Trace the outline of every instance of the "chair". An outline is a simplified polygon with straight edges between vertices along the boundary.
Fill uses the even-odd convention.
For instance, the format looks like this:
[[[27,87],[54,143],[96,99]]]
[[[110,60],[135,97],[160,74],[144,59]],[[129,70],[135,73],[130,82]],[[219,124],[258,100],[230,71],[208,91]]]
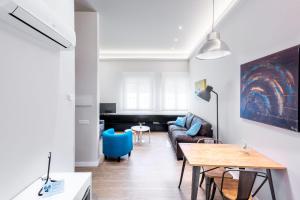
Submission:
[[[132,131],[131,130],[127,130],[123,133],[119,134],[116,134],[114,129],[112,128],[103,132],[102,136],[103,138],[103,153],[106,160],[108,157],[113,158],[118,158],[118,161],[120,161],[120,157],[128,154],[128,157],[130,157],[132,149],[133,149],[132,135]]]
[[[210,200],[214,199],[216,188],[212,188],[214,189],[212,191],[211,189],[215,178],[221,178],[223,174],[223,173],[226,169],[227,168],[219,167],[221,168],[215,167],[202,167],[202,171],[203,170],[201,179],[200,184],[200,188],[203,182],[205,177],[206,188],[205,186],[206,196],[206,200]],[[224,178],[231,179],[233,178],[231,174],[226,174]]]
[[[199,187],[200,186],[201,187],[205,177],[206,187],[206,198],[207,200],[215,198],[214,197],[216,188],[212,188],[214,189],[211,192],[211,188],[215,178],[220,178],[222,177],[225,170],[225,168],[209,167],[204,167],[206,166],[202,167],[202,174]],[[211,144],[223,143],[220,141],[218,141],[214,139],[208,138],[210,139],[204,138],[198,140],[197,143],[213,143]],[[225,178],[231,179],[233,178],[231,174],[227,173],[225,176]]]
[[[231,170],[226,170],[223,174],[222,178],[215,178],[213,188],[217,187],[221,194],[224,200],[252,200],[252,196],[253,198],[261,188],[263,185],[267,180],[268,179],[266,173],[262,172],[246,170],[239,170],[229,169]],[[238,180],[225,178],[226,174],[230,173],[228,172],[239,172],[239,178]],[[258,187],[253,194],[251,194],[255,182],[257,177],[259,177],[263,178],[262,182],[261,183]]]
[[[202,174],[199,187],[200,185],[200,188],[204,180],[205,177],[206,181],[206,200],[213,199],[214,197],[216,188],[213,188],[213,190],[211,193],[211,189],[214,178],[219,177],[219,178],[222,177],[223,173],[225,170],[225,168],[211,167],[202,167],[202,171],[201,174]],[[223,143],[221,142],[211,138],[202,138],[198,140],[197,143],[213,143],[211,144]],[[179,183],[178,188],[180,188],[182,181],[184,173],[186,161],[185,157],[183,157],[183,161],[180,179]],[[226,174],[226,178],[231,178],[233,177],[229,174]]]

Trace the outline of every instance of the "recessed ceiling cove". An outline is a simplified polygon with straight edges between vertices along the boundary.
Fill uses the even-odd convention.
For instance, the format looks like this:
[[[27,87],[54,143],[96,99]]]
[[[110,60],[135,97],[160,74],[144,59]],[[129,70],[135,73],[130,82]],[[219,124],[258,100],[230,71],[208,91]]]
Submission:
[[[100,18],[100,58],[106,59],[131,58],[156,58],[187,59],[203,39],[210,30],[212,18],[212,0],[125,0],[76,0],[76,10],[86,10],[86,8],[90,8],[99,12]],[[215,0],[216,22],[232,7],[232,5],[238,0]]]

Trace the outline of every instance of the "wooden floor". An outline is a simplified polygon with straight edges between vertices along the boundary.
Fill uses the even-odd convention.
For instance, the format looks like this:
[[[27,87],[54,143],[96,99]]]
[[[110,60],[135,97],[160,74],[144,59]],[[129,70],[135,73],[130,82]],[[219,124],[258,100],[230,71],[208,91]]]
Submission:
[[[151,200],[189,200],[191,192],[191,167],[187,164],[181,189],[177,188],[182,165],[182,161],[177,161],[175,155],[168,138],[167,133],[152,133],[151,140],[151,144],[148,143],[148,137],[144,138],[146,143],[140,144],[135,144],[130,159],[126,156],[121,159],[121,163],[115,160],[105,161],[98,167],[94,168],[76,168],[76,171],[81,172],[91,171],[93,175],[93,200]],[[199,187],[198,198],[200,200],[205,200],[204,190]],[[215,199],[220,200],[219,195],[217,194]]]

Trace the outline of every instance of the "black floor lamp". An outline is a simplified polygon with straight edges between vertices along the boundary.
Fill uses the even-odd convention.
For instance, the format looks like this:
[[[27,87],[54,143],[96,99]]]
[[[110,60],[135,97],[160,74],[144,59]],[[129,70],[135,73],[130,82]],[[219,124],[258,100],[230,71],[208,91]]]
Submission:
[[[210,86],[207,86],[204,90],[199,93],[198,92],[198,96],[206,101],[208,101],[209,102],[211,98],[211,93],[214,93],[216,96],[216,110],[217,114],[216,112],[217,122],[217,143],[219,143],[219,130],[218,126],[219,122],[218,111],[218,93],[212,89],[214,88]]]

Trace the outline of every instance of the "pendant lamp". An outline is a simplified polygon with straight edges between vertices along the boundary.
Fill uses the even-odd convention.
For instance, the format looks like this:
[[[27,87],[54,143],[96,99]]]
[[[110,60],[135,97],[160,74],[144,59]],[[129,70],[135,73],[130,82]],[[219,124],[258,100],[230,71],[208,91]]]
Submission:
[[[214,9],[215,5],[214,0],[213,1],[213,12],[212,31],[207,35],[207,39],[206,41],[201,48],[198,53],[196,57],[197,58],[201,60],[214,59],[215,59],[227,56],[231,54],[231,52],[229,48],[225,42],[220,39],[220,33],[214,30],[214,26],[215,12],[214,14],[215,7]]]

